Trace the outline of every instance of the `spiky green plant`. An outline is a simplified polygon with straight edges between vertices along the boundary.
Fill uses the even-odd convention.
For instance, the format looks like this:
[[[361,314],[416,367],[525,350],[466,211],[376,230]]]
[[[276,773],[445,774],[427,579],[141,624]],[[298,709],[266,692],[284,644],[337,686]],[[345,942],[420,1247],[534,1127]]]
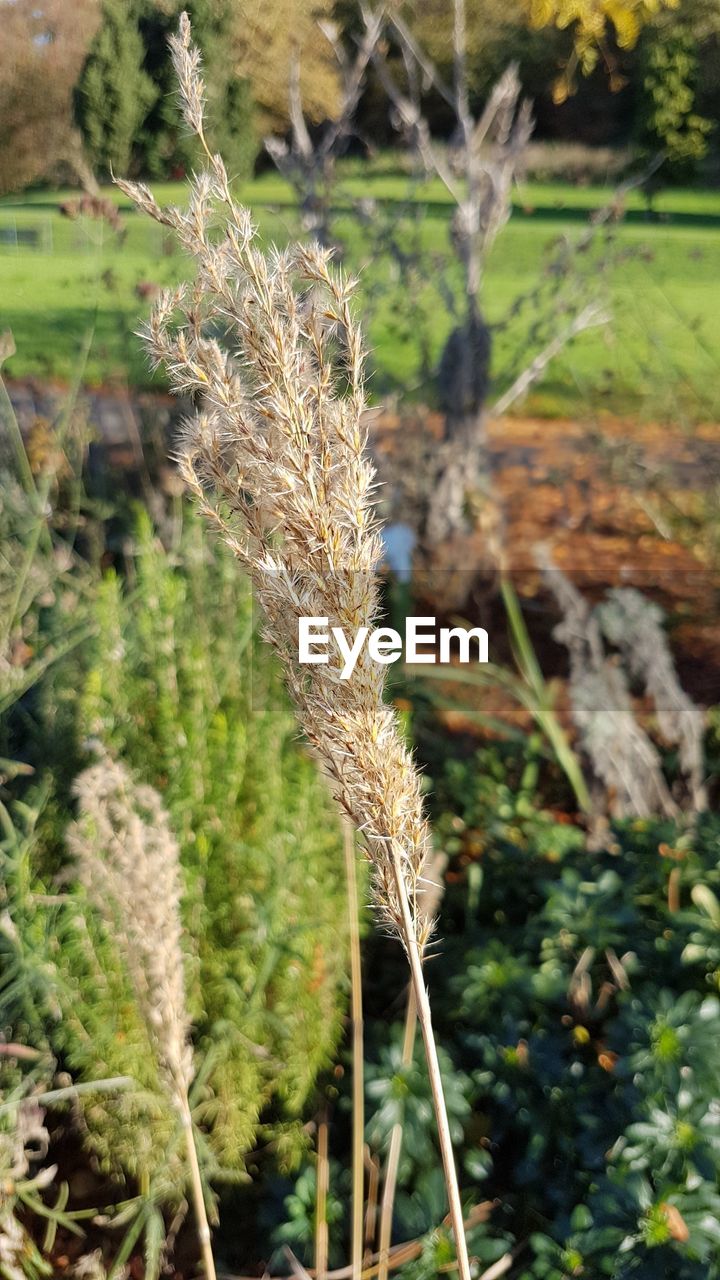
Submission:
[[[323,785],[301,745],[271,658],[257,640],[249,586],[223,557],[213,555],[190,522],[175,553],[166,553],[144,514],[139,519],[129,588],[111,574],[103,583],[98,602],[98,636],[80,704],[81,729],[88,739],[98,738],[142,780],[158,789],[180,844],[185,887],[182,918],[192,947],[187,960],[187,984],[201,1084],[194,1115],[209,1132],[212,1150],[225,1167],[238,1170],[256,1138],[262,1110],[272,1098],[283,1150],[298,1131],[296,1119],[319,1069],[330,1058],[339,1030],[346,947],[341,835]],[[149,1085],[134,1007],[121,1001],[105,959],[88,941],[83,960],[73,947],[63,964],[79,964],[71,1014],[76,1030],[71,1036],[74,1061],[84,1074],[97,1075],[96,1040],[109,1055],[112,1030],[120,1028],[128,1039],[116,1065],[134,1075],[129,1044]],[[93,1129],[102,1149],[132,1163],[139,1136],[130,1122],[110,1126],[106,1106]],[[82,1036],[79,1028],[93,1024],[93,1037]],[[151,1166],[155,1137],[145,1155]]]

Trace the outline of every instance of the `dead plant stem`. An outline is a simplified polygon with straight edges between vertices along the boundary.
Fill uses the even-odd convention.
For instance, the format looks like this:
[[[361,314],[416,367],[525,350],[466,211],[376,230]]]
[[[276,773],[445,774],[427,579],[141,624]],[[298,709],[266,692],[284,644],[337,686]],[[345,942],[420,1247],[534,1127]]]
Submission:
[[[457,1175],[437,1049],[433,1030],[429,998],[423,976],[422,961],[402,867],[400,850],[394,843],[392,851],[397,893],[402,912],[404,928],[404,941],[410,966],[418,1018],[422,1033],[435,1112],[452,1228],[455,1239],[459,1276],[461,1280],[470,1280],[470,1268]]]
[[[403,1135],[403,1123],[401,1119],[393,1126],[388,1153],[383,1189],[380,1216],[379,1257],[378,1280],[387,1280],[389,1271],[389,1254],[391,1245],[393,1212]],[[402,1054],[402,1064],[405,1069],[412,1063],[417,1027],[417,1007],[412,983],[408,990]]]
[[[353,1109],[352,1136],[352,1210],[351,1263],[353,1280],[359,1280],[362,1271],[363,1241],[364,1171],[364,1038],[358,890],[354,832],[348,823],[344,823],[344,845],[347,883],[351,976],[352,1070],[353,1074],[352,1087]]]
[[[193,1130],[191,1111],[187,1097],[183,1097],[178,1103],[184,1133],[191,1180],[191,1194],[195,1213],[203,1267],[207,1280],[217,1280],[211,1244],[211,1235],[205,1202],[204,1191]]]
[[[324,1280],[328,1269],[329,1244],[327,1210],[329,1183],[328,1119],[325,1111],[318,1125],[317,1146],[316,1221],[315,1246],[315,1272],[316,1280]]]

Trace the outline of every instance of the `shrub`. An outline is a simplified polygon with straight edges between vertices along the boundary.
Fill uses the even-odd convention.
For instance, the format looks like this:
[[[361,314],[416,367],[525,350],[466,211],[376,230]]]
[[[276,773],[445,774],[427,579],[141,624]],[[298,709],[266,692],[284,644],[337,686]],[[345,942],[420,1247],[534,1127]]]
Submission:
[[[257,640],[249,585],[226,560],[203,549],[194,523],[186,528],[176,552],[167,554],[142,514],[134,547],[132,587],[110,573],[99,589],[92,657],[79,701],[79,728],[90,747],[94,738],[131,769],[137,779],[158,789],[180,846],[185,885],[183,907],[188,968],[187,983],[201,1089],[194,1115],[209,1130],[214,1156],[230,1169],[239,1170],[256,1137],[262,1110],[273,1100],[274,1134],[288,1152],[300,1134],[296,1118],[319,1069],[331,1056],[340,1026],[345,944],[341,839],[321,779],[295,738],[294,724],[273,663]],[[159,1094],[156,1073],[132,995],[101,930],[74,893],[65,918],[69,932],[56,956],[64,1020],[55,1032],[69,1061],[85,1078],[122,1072],[138,1078],[152,1100]],[[150,1167],[164,1156],[156,1128],[145,1143],[135,1102],[125,1098],[86,1110],[91,1143],[106,1162],[137,1169],[139,1151]]]
[[[690,26],[674,24],[651,27],[643,44],[640,68],[641,90],[636,131],[638,144],[645,155],[664,154],[665,162],[658,179],[685,181],[693,178],[698,163],[707,152],[709,137],[713,128],[712,121],[701,116],[696,107],[696,88],[699,75],[698,41]]]
[[[714,1046],[720,1033],[718,977],[720,823],[715,815],[700,816],[694,830],[651,819],[615,823],[602,850],[589,853],[577,830],[528,805],[507,787],[514,767],[497,756],[491,771],[487,751],[478,761],[448,766],[436,789],[436,803],[450,812],[444,825],[454,833],[456,856],[470,868],[468,890],[449,889],[443,926],[444,956],[433,971],[440,1034],[458,1069],[472,1079],[473,1122],[467,1133],[483,1134],[479,1146],[493,1157],[483,1194],[502,1198],[492,1223],[524,1243],[521,1277],[563,1280],[568,1276],[656,1277],[673,1274],[692,1280],[720,1275],[718,1226],[720,1159],[719,1075]]]
[[[251,177],[259,145],[251,80],[238,73],[237,36],[239,17],[232,0],[194,0],[187,6],[199,44],[211,73],[208,108],[214,144],[223,154],[233,177],[243,179]],[[159,91],[135,140],[136,168],[156,178],[172,176],[179,170],[189,171],[200,164],[200,152],[195,139],[179,126],[175,101],[175,83],[167,46],[168,37],[177,25],[177,6],[149,6],[140,14],[139,27],[145,50],[144,66]]]
[[[78,120],[91,161],[96,170],[105,174],[114,168],[126,169],[130,163],[135,136],[158,92],[143,67],[143,44],[137,23],[137,6],[122,0],[104,0],[100,27],[92,43],[76,89],[76,111]]]

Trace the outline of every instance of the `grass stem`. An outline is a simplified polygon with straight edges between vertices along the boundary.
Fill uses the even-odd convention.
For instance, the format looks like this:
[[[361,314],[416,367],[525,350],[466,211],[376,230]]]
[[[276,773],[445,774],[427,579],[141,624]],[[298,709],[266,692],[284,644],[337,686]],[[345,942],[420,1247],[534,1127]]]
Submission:
[[[403,1135],[403,1124],[401,1119],[393,1126],[387,1160],[380,1215],[379,1256],[378,1280],[388,1280],[389,1266],[389,1253],[391,1244],[393,1212]],[[409,986],[407,1001],[402,1054],[402,1067],[409,1067],[412,1062],[417,1026],[417,1009],[413,986]]]
[[[315,1259],[315,1280],[325,1280],[328,1268],[329,1244],[327,1213],[327,1204],[329,1188],[328,1117],[324,1114],[318,1125],[317,1144],[317,1179],[316,1202]]]
[[[454,1236],[460,1280],[470,1280],[470,1268],[458,1182],[442,1079],[433,1028],[429,998],[424,981],[421,956],[411,910],[398,846],[393,844],[393,854],[396,888],[402,912],[404,927],[404,941],[410,966],[418,1019],[422,1033],[435,1114],[449,1206],[451,1224]]]
[[[364,1178],[364,1039],[358,891],[354,833],[349,824],[344,823],[344,845],[348,901],[351,983],[352,1068],[353,1075],[352,1086],[353,1113],[352,1128],[352,1211],[351,1260],[353,1280],[359,1280],[362,1270],[363,1238]]]
[[[193,1129],[190,1107],[186,1097],[179,1101],[180,1114],[184,1132],[191,1184],[191,1192],[196,1221],[204,1272],[207,1280],[217,1280],[211,1244],[211,1233],[207,1213],[203,1186]]]

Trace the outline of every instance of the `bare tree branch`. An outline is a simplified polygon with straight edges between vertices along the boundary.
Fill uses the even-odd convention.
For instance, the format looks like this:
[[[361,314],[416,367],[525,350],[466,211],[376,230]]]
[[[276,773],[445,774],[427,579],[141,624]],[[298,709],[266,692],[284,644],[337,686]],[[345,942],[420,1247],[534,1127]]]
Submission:
[[[411,145],[416,150],[427,173],[437,175],[446,187],[454,202],[458,204],[464,199],[461,186],[457,184],[450,169],[432,140],[427,122],[422,114],[419,103],[414,101],[404,93],[390,71],[385,58],[377,48],[373,56],[373,63],[382,85],[396,112],[400,127],[407,135]],[[412,59],[414,55],[412,46],[403,44],[403,56]]]
[[[539,380],[552,360],[579,334],[591,328],[606,325],[611,317],[598,302],[591,302],[577,314],[563,331],[556,335],[519,375],[511,385],[495,403],[491,410],[491,416],[496,417],[501,416]]]
[[[300,206],[304,228],[324,244],[330,243],[330,198],[335,175],[335,163],[352,135],[354,118],[369,63],[381,33],[384,19],[384,9],[375,11],[367,7],[363,9],[365,24],[354,58],[349,58],[333,23],[318,23],[320,32],[331,45],[338,65],[341,84],[341,97],[336,117],[324,123],[316,141],[310,134],[303,110],[300,83],[300,60],[297,52],[292,59],[289,77],[289,112],[291,128],[289,140],[270,136],[265,139],[266,149],[278,169],[294,189]]]
[[[393,13],[391,21],[401,40],[401,46],[407,49],[411,57],[422,72],[427,86],[433,86],[446,103],[454,110],[456,105],[454,89],[446,84],[435,65],[415,40],[411,32],[399,13]]]

